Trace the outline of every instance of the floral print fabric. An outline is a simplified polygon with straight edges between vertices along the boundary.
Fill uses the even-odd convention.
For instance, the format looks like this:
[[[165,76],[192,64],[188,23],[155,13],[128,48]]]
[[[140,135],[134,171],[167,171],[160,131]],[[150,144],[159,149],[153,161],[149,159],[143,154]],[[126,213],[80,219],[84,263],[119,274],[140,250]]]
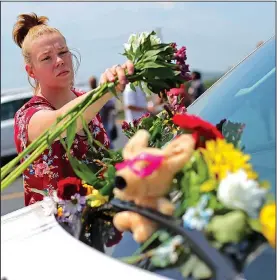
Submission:
[[[32,192],[31,188],[35,188],[41,190],[48,190],[51,194],[51,191],[57,189],[57,183],[58,181],[67,177],[76,177],[68,159],[65,151],[60,141],[55,141],[52,145],[39,156],[23,173],[25,205],[27,206],[43,199],[43,196],[37,193]],[[15,115],[14,124],[14,138],[18,154],[21,152],[28,146],[28,125],[31,118],[38,110],[55,110],[55,108],[44,98],[40,96],[33,96],[23,107],[19,109]],[[97,114],[95,118],[88,124],[89,129],[94,139],[102,143],[107,149],[110,143],[99,114]],[[83,136],[76,134],[71,150],[71,154],[80,161],[87,162],[88,160],[86,155],[89,147],[87,139]],[[82,95],[84,92],[74,89],[71,90],[78,96]],[[95,147],[100,152],[101,148]]]

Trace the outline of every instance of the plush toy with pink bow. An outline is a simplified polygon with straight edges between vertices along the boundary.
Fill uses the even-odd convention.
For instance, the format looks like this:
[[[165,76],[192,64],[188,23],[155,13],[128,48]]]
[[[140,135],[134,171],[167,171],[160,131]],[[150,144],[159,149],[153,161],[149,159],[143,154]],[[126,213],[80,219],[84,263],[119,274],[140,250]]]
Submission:
[[[170,142],[167,146],[162,149],[148,147],[148,143],[150,135],[146,130],[139,130],[128,142],[123,151],[123,155],[124,161],[116,165],[117,172],[116,172],[114,196],[122,200],[131,201],[140,206],[154,209],[166,215],[172,215],[174,211],[174,206],[166,197],[171,187],[172,181],[175,175],[188,161],[192,155],[194,150],[195,142],[192,136],[188,134],[181,135]],[[129,211],[125,211],[116,214],[113,221],[116,228],[120,231],[132,231],[134,239],[140,243],[146,241],[155,231],[157,226],[154,222],[147,219],[136,213]]]

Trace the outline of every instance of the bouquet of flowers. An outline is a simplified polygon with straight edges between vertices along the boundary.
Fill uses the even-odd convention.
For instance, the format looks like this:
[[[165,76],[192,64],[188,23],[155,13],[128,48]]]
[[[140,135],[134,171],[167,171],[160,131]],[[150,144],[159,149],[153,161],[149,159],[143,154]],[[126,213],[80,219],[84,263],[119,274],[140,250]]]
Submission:
[[[270,194],[267,182],[262,182],[250,163],[250,155],[244,154],[240,141],[245,125],[224,120],[215,126],[196,116],[187,114],[186,109],[182,104],[182,84],[189,79],[188,66],[186,62],[186,47],[177,50],[175,43],[162,44],[154,32],[131,35],[125,47],[124,55],[133,61],[135,66],[135,74],[128,77],[132,86],[140,86],[142,90],[150,94],[160,94],[167,100],[164,110],[156,116],[146,115],[132,123],[122,123],[123,131],[128,138],[132,138],[140,129],[146,129],[150,134],[149,147],[164,149],[169,143],[183,134],[191,134],[195,141],[195,148],[188,162],[174,175],[167,196],[175,206],[174,217],[182,221],[180,226],[191,231],[201,232],[213,247],[232,259],[239,271],[248,255],[253,251],[253,244],[267,242],[275,248],[275,203]],[[112,205],[114,181],[116,174],[116,164],[123,161],[122,151],[112,151],[103,149],[103,154],[95,155],[93,145],[102,145],[93,139],[88,139],[92,147],[90,151],[93,165],[81,163],[70,155],[70,149],[75,136],[74,122],[88,106],[109,90],[113,91],[117,82],[102,85],[93,92],[91,97],[64,117],[69,119],[61,126],[51,129],[24,151],[17,159],[21,159],[27,153],[36,148],[33,154],[13,172],[7,176],[9,170],[17,160],[11,162],[1,170],[2,189],[12,182],[29,163],[66,129],[68,133],[66,141],[61,139],[70,161],[78,178],[67,178],[59,182],[57,190],[36,191],[44,195],[44,207],[46,214],[55,214],[59,222],[68,226],[69,230],[82,241],[95,247],[95,228],[100,228],[101,232],[100,236],[102,247],[98,250],[117,244],[123,236],[113,225],[113,218],[117,211]],[[139,249],[133,256],[122,258],[125,262],[142,267],[151,267],[152,270],[161,268],[176,267],[181,271],[184,277],[192,276],[197,279],[209,279],[212,275],[212,271],[195,253],[183,237],[174,232],[160,228],[146,241],[141,244]],[[87,130],[85,122],[83,129]]]
[[[212,245],[225,255],[230,256],[238,269],[242,269],[243,263],[253,249],[253,243],[267,242],[275,248],[275,203],[268,191],[269,185],[265,182],[259,180],[259,176],[252,168],[249,155],[244,154],[239,144],[244,124],[234,123],[224,120],[216,127],[196,116],[186,114],[170,116],[165,110],[159,116],[151,117],[146,115],[136,123],[136,129],[147,128],[153,132],[157,122],[166,123],[161,128],[160,135],[170,131],[170,138],[164,140],[151,137],[149,145],[162,147],[179,135],[186,133],[192,134],[196,142],[195,150],[191,158],[176,175],[172,182],[169,195],[176,206],[174,216],[181,219],[183,228],[202,232]],[[112,192],[105,194],[77,178],[68,178],[59,182],[57,192],[51,196],[53,202],[44,207],[48,214],[50,208],[56,215],[58,221],[70,225],[72,231],[76,231],[77,220],[83,218],[83,235],[93,234],[90,223],[84,218],[89,211],[97,221],[97,213],[105,213],[106,228],[102,228],[103,239],[108,236],[109,243],[103,241],[105,245],[110,244],[115,245],[121,240],[122,234],[113,226],[112,219],[116,211],[109,203],[113,196]],[[179,267],[184,277],[192,276],[197,279],[206,279],[212,277],[212,272],[209,268],[189,247],[182,236],[161,228],[154,233],[147,241],[143,243],[135,255],[121,259],[130,264],[145,267],[145,260],[153,268]],[[235,137],[227,137],[232,133]],[[108,179],[107,170],[104,174]],[[88,244],[92,243],[82,240]],[[122,158],[117,162],[122,162]],[[111,176],[115,177],[115,172]]]

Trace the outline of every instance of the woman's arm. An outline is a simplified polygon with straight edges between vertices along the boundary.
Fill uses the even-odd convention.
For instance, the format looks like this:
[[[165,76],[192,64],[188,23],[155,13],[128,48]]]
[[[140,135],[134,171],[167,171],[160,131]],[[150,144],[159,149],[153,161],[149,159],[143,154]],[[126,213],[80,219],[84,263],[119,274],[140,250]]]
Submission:
[[[58,110],[41,110],[35,113],[31,118],[29,122],[28,129],[28,143],[32,142],[53,125],[57,120],[57,118],[65,114],[83,101],[89,95],[87,93],[80,96],[66,104]],[[122,92],[127,84],[127,80],[125,74],[125,69],[127,69],[129,74],[133,74],[134,70],[133,64],[129,61],[121,67],[120,66],[116,66],[110,69],[107,69],[103,75],[101,76],[100,83],[109,82],[113,82],[117,76],[119,83],[116,88],[117,92]],[[88,123],[92,120],[105,104],[113,95],[109,92],[99,99],[85,110],[83,114],[84,119]],[[83,127],[81,118],[77,118],[77,127],[76,132],[79,132]],[[62,137],[66,137],[66,132],[62,133]]]

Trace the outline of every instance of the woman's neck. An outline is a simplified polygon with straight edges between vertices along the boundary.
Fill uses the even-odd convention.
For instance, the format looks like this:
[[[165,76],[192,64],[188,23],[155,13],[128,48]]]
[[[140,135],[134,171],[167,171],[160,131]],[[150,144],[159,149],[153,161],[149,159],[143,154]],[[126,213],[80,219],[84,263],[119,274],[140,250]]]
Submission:
[[[76,98],[76,95],[72,92],[71,87],[61,88],[51,88],[41,87],[38,94],[36,95],[46,98],[49,103],[56,109],[59,109],[72,100]]]

